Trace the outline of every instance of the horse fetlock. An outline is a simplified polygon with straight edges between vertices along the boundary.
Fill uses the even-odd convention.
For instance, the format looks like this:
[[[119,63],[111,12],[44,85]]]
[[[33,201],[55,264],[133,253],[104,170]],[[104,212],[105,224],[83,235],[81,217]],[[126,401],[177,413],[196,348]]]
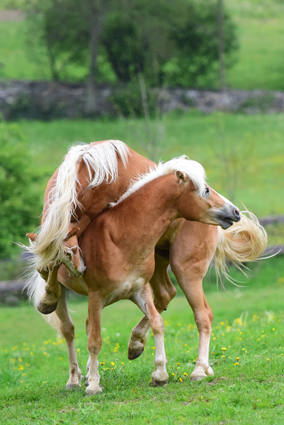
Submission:
[[[151,385],[154,386],[162,386],[167,384],[168,382],[169,376],[166,370],[165,369],[161,370],[162,369],[158,369],[152,373],[152,378]]]
[[[66,385],[66,389],[71,390],[81,387],[81,381],[82,375],[81,371],[78,366],[71,371],[69,379]]]
[[[198,365],[198,367],[197,365],[192,373],[191,372],[190,378],[192,381],[196,381],[201,380],[209,376],[214,376],[214,372],[212,368],[208,365],[209,366],[205,365],[204,366]]]

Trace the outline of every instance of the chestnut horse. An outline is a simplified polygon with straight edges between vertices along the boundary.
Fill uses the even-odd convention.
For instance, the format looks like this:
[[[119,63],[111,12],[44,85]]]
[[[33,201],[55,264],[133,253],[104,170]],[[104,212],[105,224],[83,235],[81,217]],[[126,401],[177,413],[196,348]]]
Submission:
[[[106,141],[87,145],[79,145],[70,149],[63,163],[50,180],[46,189],[44,210],[39,236],[28,234],[33,241],[28,249],[36,255],[34,265],[48,282],[45,292],[45,282],[40,278],[40,284],[30,284],[30,295],[42,313],[56,311],[45,316],[46,320],[63,334],[67,342],[70,365],[70,375],[67,385],[68,388],[81,384],[74,342],[74,327],[67,308],[66,291],[64,286],[58,286],[56,273],[48,273],[49,268],[58,267],[71,254],[76,250],[71,267],[69,263],[69,271],[73,276],[80,273],[80,251],[76,248],[78,240],[90,222],[125,192],[131,180],[138,175],[147,171],[154,163],[135,152],[119,141]],[[217,272],[223,271],[226,275],[225,257],[239,266],[243,262],[252,261],[259,257],[266,247],[266,234],[253,215],[248,218],[242,214],[242,220],[231,227],[225,232],[221,228],[202,223],[187,221],[182,218],[173,221],[168,227],[157,243],[155,251],[155,270],[150,282],[153,291],[156,310],[160,312],[164,311],[177,291],[168,277],[167,269],[170,264],[180,286],[193,310],[199,333],[199,351],[195,369],[191,375],[191,379],[201,379],[214,373],[209,364],[209,344],[213,314],[206,300],[202,287],[202,281],[213,258]],[[137,358],[143,351],[149,324],[147,316],[133,329],[128,349],[129,359]],[[69,278],[69,286],[72,290],[73,279]],[[81,293],[85,294],[85,289],[82,285]],[[77,281],[75,286],[79,292]]]
[[[115,203],[89,224],[80,241],[80,246],[86,267],[85,273],[80,277],[70,277],[66,269],[58,273],[58,279],[65,287],[69,287],[80,293],[84,287],[85,295],[88,295],[88,348],[89,356],[86,395],[101,393],[98,357],[102,343],[100,327],[102,309],[107,306],[122,299],[129,299],[137,305],[148,319],[155,338],[156,354],[154,363],[156,368],[152,375],[152,380],[155,385],[164,384],[168,379],[164,342],[163,321],[154,304],[150,287],[148,283],[154,274],[155,266],[155,246],[170,224],[175,220],[182,217],[187,220],[200,222],[210,225],[219,225],[226,230],[234,222],[240,221],[240,213],[239,209],[204,183],[205,174],[202,166],[194,161],[181,157],[160,165],[139,180]],[[59,265],[49,273],[57,275]]]

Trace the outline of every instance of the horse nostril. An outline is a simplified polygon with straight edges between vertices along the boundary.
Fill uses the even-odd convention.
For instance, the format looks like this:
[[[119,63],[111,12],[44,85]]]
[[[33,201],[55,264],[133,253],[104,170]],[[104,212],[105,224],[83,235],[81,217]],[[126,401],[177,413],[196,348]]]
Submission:
[[[234,211],[234,214],[237,219],[240,219],[240,211],[237,207]]]

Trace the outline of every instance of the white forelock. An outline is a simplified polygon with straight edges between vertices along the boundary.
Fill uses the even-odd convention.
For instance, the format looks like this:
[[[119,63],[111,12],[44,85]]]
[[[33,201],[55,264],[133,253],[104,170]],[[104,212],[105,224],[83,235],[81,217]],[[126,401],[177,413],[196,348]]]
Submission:
[[[196,188],[200,197],[205,191],[206,179],[206,174],[204,169],[201,164],[195,161],[189,159],[187,156],[183,155],[164,163],[162,162],[150,168],[149,172],[145,174],[140,176],[137,181],[132,182],[128,189],[120,198],[116,203],[111,203],[110,206],[113,207],[127,198],[133,193],[149,182],[161,176],[175,172],[180,171],[188,175],[191,180]]]

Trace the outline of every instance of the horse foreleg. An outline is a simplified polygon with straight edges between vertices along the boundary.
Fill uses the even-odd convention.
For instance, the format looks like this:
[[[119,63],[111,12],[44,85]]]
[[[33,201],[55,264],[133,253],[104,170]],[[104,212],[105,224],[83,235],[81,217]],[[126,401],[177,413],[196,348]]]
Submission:
[[[165,310],[170,302],[176,296],[176,289],[169,278],[167,270],[169,259],[156,251],[155,258],[155,271],[150,283],[153,290],[154,300],[155,306],[158,312],[161,313]],[[147,338],[147,333],[150,327],[150,324],[147,316],[144,316],[136,326],[132,330],[131,337],[128,344],[128,358],[132,360],[136,359],[143,353]]]
[[[102,342],[100,325],[101,321],[102,302],[96,293],[89,293],[87,332],[88,334],[88,341],[87,346],[89,354],[89,358],[87,366],[88,372],[87,378],[88,382],[88,385],[86,389],[86,395],[94,395],[103,391],[99,384],[100,380],[98,356],[101,348]]]
[[[70,224],[68,229],[68,233],[66,237],[63,242],[63,245],[68,248],[69,252],[65,252],[64,253],[62,258],[62,262],[67,268],[71,277],[78,277],[83,274],[86,268],[83,260],[80,254],[80,251],[78,243],[78,236],[80,229],[72,224]],[[70,251],[72,251],[72,255],[71,253]]]
[[[164,325],[163,320],[161,316],[155,307],[152,296],[150,285],[146,284],[141,291],[137,292],[131,299],[141,310],[146,316],[149,321],[152,330],[154,335],[155,341],[156,353],[154,362],[156,369],[152,374],[152,385],[163,385],[167,383],[169,376],[166,369],[167,360],[166,357],[164,343]]]
[[[68,311],[67,300],[67,289],[61,285],[61,294],[58,301],[58,305],[55,312],[59,320],[59,331],[64,337],[66,341],[67,345],[69,362],[69,379],[66,385],[66,389],[72,389],[76,387],[81,385],[81,371],[78,365],[77,356],[74,341],[75,336],[74,327],[72,320]]]
[[[52,313],[56,309],[60,295],[60,286],[57,277],[58,272],[60,265],[59,265],[49,269],[48,274],[43,272],[41,273],[42,277],[46,280],[47,278],[47,283],[45,287],[45,293],[40,301],[37,306],[38,311],[43,314],[48,314]]]

